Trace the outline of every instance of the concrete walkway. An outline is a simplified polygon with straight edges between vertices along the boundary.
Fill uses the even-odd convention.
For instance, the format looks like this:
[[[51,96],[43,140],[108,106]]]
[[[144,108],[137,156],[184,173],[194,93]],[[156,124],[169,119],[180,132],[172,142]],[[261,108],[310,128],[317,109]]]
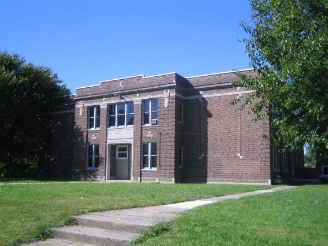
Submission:
[[[150,207],[116,210],[105,212],[98,212],[84,215],[74,216],[73,219],[77,225],[56,228],[52,229],[53,238],[30,244],[25,244],[25,246],[39,246],[43,245],[54,246],[78,246],[97,245],[101,246],[118,245],[127,245],[140,236],[142,232],[151,226],[161,222],[168,222],[172,220],[180,214],[193,208],[227,200],[237,199],[250,196],[265,194],[288,189],[295,188],[295,186],[281,186],[271,189],[248,192],[225,196],[180,203]]]

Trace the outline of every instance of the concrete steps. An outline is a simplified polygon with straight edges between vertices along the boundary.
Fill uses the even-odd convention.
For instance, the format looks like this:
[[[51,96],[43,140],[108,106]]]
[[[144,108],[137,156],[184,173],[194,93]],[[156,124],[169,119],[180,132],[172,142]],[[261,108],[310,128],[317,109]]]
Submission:
[[[160,222],[170,221],[176,217],[176,215],[186,210],[179,208],[171,208],[167,206],[153,206],[155,207],[137,208],[127,209],[93,213],[84,215],[75,216],[71,217],[75,225],[55,228],[51,229],[53,238],[35,243],[26,245],[27,246],[39,246],[43,245],[54,246],[83,246],[94,245],[99,246],[124,245],[128,245],[140,236],[145,229]]]
[[[101,246],[120,245],[127,245],[139,237],[144,230],[153,225],[163,222],[172,221],[177,215],[193,208],[227,200],[238,199],[245,197],[265,194],[278,191],[294,188],[293,186],[278,186],[278,187],[266,190],[260,190],[256,191],[199,200],[159,206],[108,211],[76,216],[72,217],[76,225],[56,228],[52,229],[53,238],[26,245],[24,246],[84,246],[97,245]]]
[[[88,227],[82,226],[72,226],[74,227],[68,226],[70,227],[64,227],[53,229],[52,231],[55,238],[67,240],[74,242],[85,243],[83,244],[100,245],[115,245],[113,246],[127,245],[139,236],[137,233],[133,233],[121,231],[117,231],[99,228]]]

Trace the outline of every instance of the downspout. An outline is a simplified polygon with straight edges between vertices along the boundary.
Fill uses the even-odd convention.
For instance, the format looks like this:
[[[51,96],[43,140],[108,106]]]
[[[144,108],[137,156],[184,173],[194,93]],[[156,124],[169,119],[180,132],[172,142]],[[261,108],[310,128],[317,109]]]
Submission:
[[[160,169],[161,161],[161,132],[159,132],[159,150],[158,148],[159,156],[158,157],[159,165],[158,165]]]

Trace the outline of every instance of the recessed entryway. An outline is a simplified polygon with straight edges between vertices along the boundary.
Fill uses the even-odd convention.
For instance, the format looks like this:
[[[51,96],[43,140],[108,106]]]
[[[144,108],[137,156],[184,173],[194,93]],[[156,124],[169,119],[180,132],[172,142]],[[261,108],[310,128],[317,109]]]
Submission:
[[[109,158],[107,166],[109,169],[107,180],[130,180],[131,178],[131,163],[130,159],[131,153],[130,155],[131,145],[129,144],[119,144],[115,145],[109,145],[108,148],[108,156]]]

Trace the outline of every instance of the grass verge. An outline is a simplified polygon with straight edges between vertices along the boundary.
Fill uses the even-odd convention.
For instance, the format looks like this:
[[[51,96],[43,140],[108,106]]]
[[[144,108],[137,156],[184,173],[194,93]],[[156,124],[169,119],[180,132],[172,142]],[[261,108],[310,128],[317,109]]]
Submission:
[[[5,181],[0,183],[0,245],[16,245],[19,243],[28,242],[47,236],[50,227],[68,224],[70,216],[89,212],[138,207],[149,206],[179,202],[224,195],[269,188],[271,186],[199,184],[161,184],[153,183],[149,184],[139,183],[109,183],[87,182],[35,182],[25,181],[21,183]]]
[[[252,197],[243,198],[239,200],[232,200],[197,208],[181,215],[170,224],[170,230],[155,237],[144,240],[140,244],[147,246],[154,245],[173,245],[177,246],[182,245],[262,245],[270,246],[299,245],[327,245],[328,219],[328,185],[308,185],[299,187],[295,189],[260,195]]]

